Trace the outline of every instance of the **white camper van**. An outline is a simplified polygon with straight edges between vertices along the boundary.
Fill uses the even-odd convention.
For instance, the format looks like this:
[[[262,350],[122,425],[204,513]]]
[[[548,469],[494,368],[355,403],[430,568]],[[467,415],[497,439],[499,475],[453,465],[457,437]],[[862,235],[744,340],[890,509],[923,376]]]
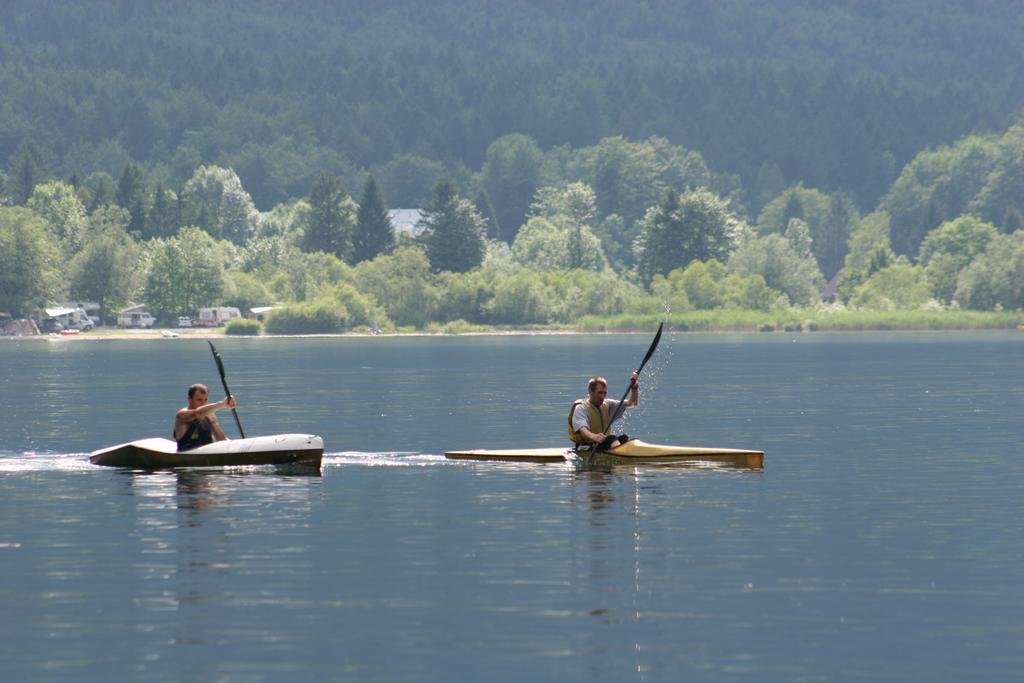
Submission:
[[[199,325],[203,326],[216,327],[222,326],[232,319],[242,317],[239,309],[235,307],[206,307],[199,310]]]

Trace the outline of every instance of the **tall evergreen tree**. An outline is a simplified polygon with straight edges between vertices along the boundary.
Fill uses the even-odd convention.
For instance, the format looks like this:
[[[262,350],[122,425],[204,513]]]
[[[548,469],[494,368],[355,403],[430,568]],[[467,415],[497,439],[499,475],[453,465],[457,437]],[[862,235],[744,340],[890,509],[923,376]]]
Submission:
[[[387,207],[380,189],[373,175],[370,175],[365,184],[357,214],[357,219],[353,239],[353,262],[357,263],[374,258],[380,254],[390,252],[396,244],[394,229],[388,216]]]
[[[146,216],[146,190],[145,181],[142,169],[137,164],[130,162],[125,167],[119,180],[115,199],[117,204],[131,213],[131,221],[128,227],[129,231],[139,236],[143,235]]]
[[[485,252],[485,231],[484,220],[469,201],[459,196],[453,180],[447,177],[439,180],[435,187],[433,199],[424,207],[425,215],[423,222],[426,228],[420,238],[424,243],[433,271],[465,272],[479,266],[482,262]]]
[[[318,176],[311,188],[309,199],[311,209],[309,220],[302,241],[302,249],[308,252],[321,251],[332,254],[345,261],[351,261],[353,248],[354,208],[353,203],[345,189],[341,179],[334,175],[325,173]]]
[[[158,181],[154,189],[152,204],[148,213],[144,238],[169,237],[174,235],[179,227],[177,201],[173,194],[164,186],[163,181]]]
[[[474,206],[486,222],[486,234],[491,239],[498,239],[501,233],[501,230],[496,211],[489,194],[485,188],[481,187],[478,192],[474,200]]]
[[[781,227],[783,231],[788,227],[790,221],[794,218],[805,220],[805,214],[803,205],[796,187],[790,190],[783,212],[781,223]]]
[[[11,162],[7,191],[13,202],[17,205],[24,205],[32,195],[36,185],[44,181],[44,175],[40,153],[35,146],[30,143],[23,143]]]
[[[115,203],[115,191],[111,178],[105,173],[101,173],[96,180],[87,209],[90,214],[98,208]]]

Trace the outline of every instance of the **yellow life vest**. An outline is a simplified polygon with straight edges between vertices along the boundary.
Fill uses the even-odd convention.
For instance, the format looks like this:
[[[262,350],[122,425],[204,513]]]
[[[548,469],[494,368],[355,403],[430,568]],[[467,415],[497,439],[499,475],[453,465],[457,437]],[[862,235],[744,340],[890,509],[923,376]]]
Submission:
[[[611,427],[608,402],[603,402],[600,407],[594,406],[587,398],[575,400],[568,413],[568,432],[570,440],[577,445],[587,445],[591,443],[573,428],[573,415],[577,405],[584,404],[588,412],[588,427],[593,432],[609,435]]]

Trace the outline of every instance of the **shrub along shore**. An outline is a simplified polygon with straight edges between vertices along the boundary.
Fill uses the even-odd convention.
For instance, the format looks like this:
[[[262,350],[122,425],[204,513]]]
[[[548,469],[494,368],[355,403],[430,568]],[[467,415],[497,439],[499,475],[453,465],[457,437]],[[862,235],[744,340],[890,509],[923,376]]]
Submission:
[[[1008,330],[1017,329],[1024,332],[1024,311],[998,312],[954,311],[867,311],[798,309],[772,312],[721,309],[667,314],[663,316],[649,314],[583,317],[572,324],[509,326],[474,324],[459,320],[443,323],[428,324],[424,329],[401,327],[385,332],[374,331],[367,327],[357,327],[346,332],[310,334],[266,334],[255,320],[234,327],[233,336],[273,338],[298,337],[387,336],[572,334],[642,332],[650,331],[663,321],[672,332],[729,332],[752,333],[788,332],[901,331]],[[164,331],[160,329],[138,330],[101,328],[95,331],[70,336],[50,335],[6,337],[10,339],[164,339]],[[219,338],[228,333],[225,328],[195,328],[173,330],[181,338],[202,339]]]

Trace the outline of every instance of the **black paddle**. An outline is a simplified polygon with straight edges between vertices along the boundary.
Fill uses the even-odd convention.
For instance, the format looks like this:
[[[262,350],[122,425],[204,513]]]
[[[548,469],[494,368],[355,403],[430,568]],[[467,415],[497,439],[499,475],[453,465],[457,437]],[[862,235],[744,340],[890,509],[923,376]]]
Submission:
[[[660,341],[664,322],[662,322],[659,327],[653,340],[637,371],[638,376],[652,356],[656,349]],[[621,415],[624,410],[624,406],[626,399],[633,387],[633,383],[631,380],[630,384],[619,403],[614,414],[611,418],[609,424],[609,428]]]
[[[210,347],[214,357],[222,382],[224,390],[227,396],[231,396],[231,393],[226,381],[225,371],[221,357],[219,353],[215,348],[211,341],[207,341]],[[233,407],[232,412],[241,437],[242,438],[246,438],[236,411]]]

